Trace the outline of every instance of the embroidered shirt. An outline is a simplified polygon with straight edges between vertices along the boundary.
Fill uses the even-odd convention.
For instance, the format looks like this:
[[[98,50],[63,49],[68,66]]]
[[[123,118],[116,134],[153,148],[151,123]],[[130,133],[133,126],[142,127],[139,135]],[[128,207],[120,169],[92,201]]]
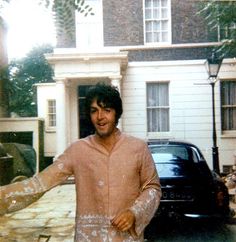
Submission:
[[[54,163],[38,174],[31,178],[20,182],[0,187],[0,215],[21,209],[30,204],[47,191],[66,180],[70,176],[74,174],[76,190],[76,212],[75,241],[80,242],[142,242],[144,229],[150,221],[159,205],[161,193],[159,178],[151,155],[145,142],[140,139],[129,136],[117,131],[117,141],[110,153],[101,144],[96,141],[95,134],[75,142],[68,147],[63,154],[56,158]],[[125,209],[129,209],[135,214],[135,226],[134,230],[126,232],[121,232],[111,225],[111,220],[120,212]]]

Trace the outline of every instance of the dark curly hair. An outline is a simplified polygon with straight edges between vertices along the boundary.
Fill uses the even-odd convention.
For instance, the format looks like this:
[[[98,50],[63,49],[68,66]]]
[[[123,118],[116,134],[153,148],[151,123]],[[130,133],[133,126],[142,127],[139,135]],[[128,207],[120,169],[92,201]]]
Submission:
[[[103,83],[97,83],[97,84],[91,87],[88,91],[86,97],[85,105],[87,118],[91,123],[90,114],[90,109],[91,103],[95,100],[97,100],[97,104],[101,107],[113,108],[115,110],[116,114],[116,123],[117,125],[118,121],[122,114],[123,110],[122,105],[122,101],[118,89],[114,86]]]

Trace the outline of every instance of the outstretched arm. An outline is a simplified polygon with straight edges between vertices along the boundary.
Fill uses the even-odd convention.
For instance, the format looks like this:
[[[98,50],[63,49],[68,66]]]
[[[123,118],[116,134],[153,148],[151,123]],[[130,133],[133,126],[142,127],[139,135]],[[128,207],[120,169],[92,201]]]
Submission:
[[[70,168],[64,164],[67,158],[67,155],[63,154],[51,165],[43,171],[36,175],[31,178],[18,182],[4,186],[0,187],[0,215],[4,215],[4,214],[16,211],[26,207],[41,197],[44,193],[62,182],[68,178],[71,174]]]

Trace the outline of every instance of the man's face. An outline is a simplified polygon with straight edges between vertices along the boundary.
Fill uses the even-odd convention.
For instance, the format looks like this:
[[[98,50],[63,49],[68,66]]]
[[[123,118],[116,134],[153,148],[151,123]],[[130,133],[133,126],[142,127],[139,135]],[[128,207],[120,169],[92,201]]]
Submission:
[[[98,105],[96,98],[92,103],[90,107],[90,115],[91,121],[94,126],[97,133],[101,138],[105,138],[110,136],[114,131],[115,133],[116,125],[116,120],[115,118],[116,114],[115,109],[111,108],[108,108],[103,105]]]

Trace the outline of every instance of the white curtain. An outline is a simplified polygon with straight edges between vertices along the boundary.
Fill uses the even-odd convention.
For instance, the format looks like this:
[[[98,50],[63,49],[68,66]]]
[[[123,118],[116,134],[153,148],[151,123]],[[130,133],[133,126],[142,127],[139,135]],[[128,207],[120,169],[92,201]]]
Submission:
[[[147,86],[147,112],[148,128],[148,132],[165,132],[169,131],[169,87],[168,83],[148,83]]]

